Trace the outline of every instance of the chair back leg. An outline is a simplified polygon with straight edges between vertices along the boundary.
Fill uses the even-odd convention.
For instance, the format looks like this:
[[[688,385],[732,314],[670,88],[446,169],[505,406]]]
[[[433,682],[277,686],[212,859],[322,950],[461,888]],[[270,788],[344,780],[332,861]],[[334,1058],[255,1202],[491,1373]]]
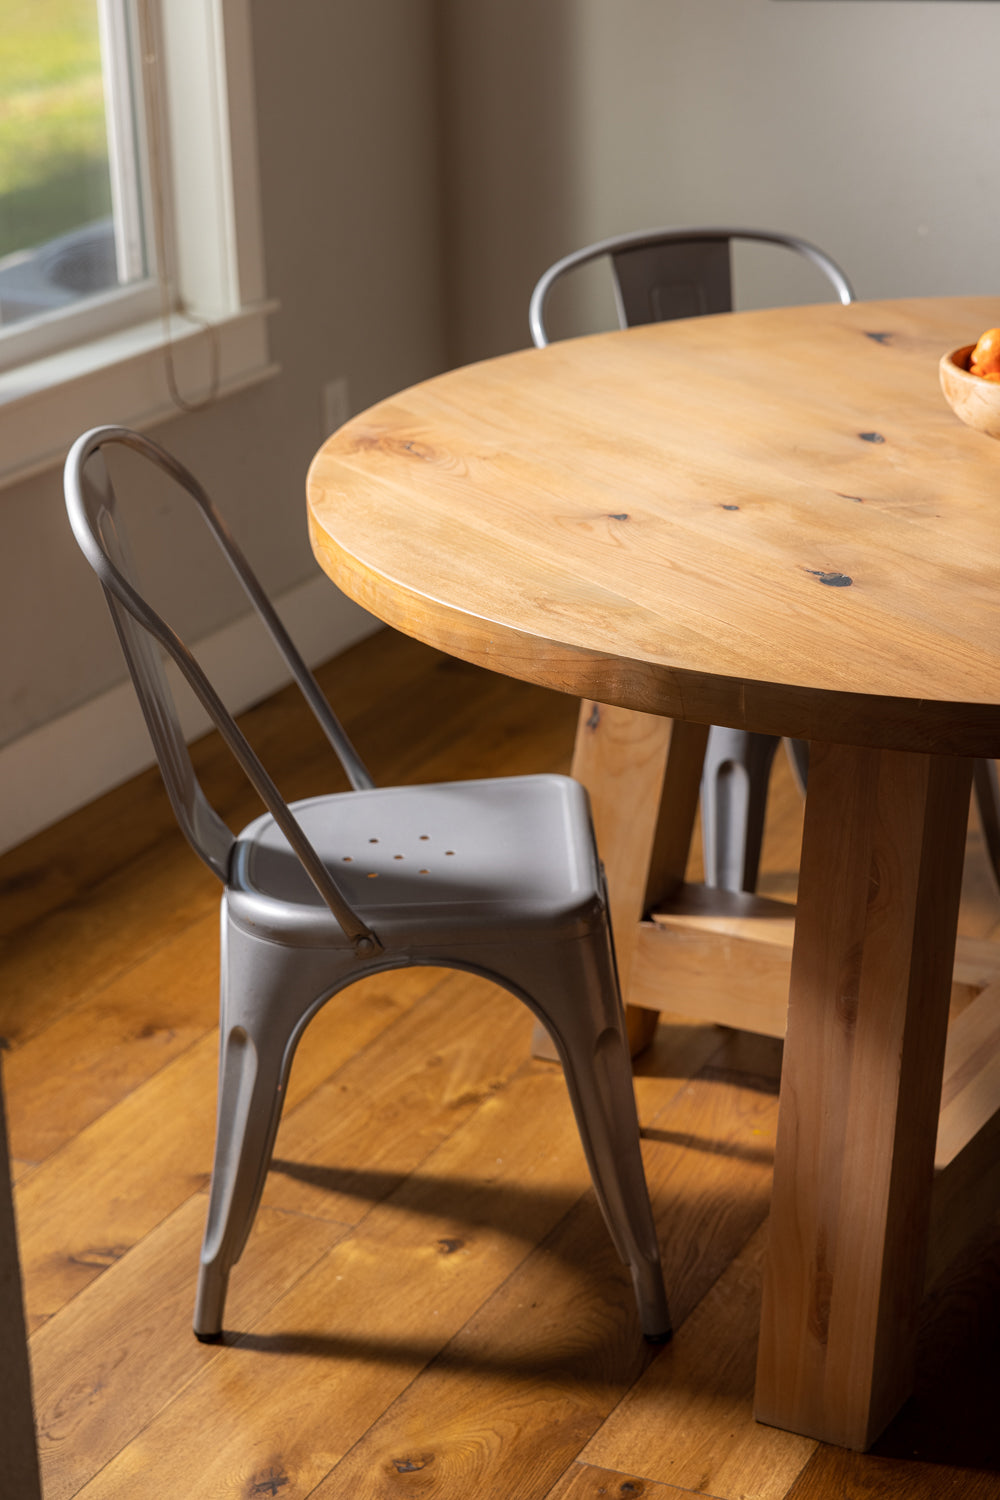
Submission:
[[[996,763],[992,760],[981,759],[974,763],[974,793],[985,845],[994,879],[1000,890],[1000,786],[998,780]]]
[[[702,776],[701,805],[705,885],[732,891],[755,891],[759,868],[770,772],[779,741],[776,737],[713,725],[709,733]]]

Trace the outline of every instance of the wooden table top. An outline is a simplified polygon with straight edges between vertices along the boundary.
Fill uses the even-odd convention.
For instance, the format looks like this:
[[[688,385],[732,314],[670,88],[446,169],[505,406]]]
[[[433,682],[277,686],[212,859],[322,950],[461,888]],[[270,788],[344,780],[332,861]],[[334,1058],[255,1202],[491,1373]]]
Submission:
[[[792,308],[700,318],[555,343],[452,371],[384,401],[346,424],[318,452],[308,476],[310,531],[318,561],[343,590],[383,620],[454,655],[587,698],[680,718],[837,742],[946,753],[1000,756],[1000,445],[959,423],[939,391],[938,357],[1000,322],[1000,297],[905,300]]]

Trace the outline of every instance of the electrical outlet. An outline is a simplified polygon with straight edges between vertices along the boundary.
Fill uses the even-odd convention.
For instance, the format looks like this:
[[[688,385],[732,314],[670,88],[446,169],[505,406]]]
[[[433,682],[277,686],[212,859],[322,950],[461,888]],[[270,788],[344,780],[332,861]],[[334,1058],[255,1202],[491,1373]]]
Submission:
[[[342,376],[328,382],[321,388],[322,422],[322,435],[324,439],[335,431],[347,421],[351,414],[348,377]]]

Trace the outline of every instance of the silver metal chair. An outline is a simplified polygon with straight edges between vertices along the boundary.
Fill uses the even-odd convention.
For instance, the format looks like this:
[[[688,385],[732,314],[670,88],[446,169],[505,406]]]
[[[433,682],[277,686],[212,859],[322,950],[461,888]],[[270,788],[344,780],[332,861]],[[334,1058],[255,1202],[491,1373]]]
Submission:
[[[732,242],[741,240],[767,243],[799,253],[817,267],[845,305],[855,299],[848,279],[832,259],[816,246],[795,237],[769,231],[714,227],[686,227],[641,231],[605,239],[570,254],[553,264],[536,283],[529,305],[529,322],[533,344],[542,348],[549,342],[544,319],[546,302],[555,283],[568,273],[594,260],[609,260],[619,322],[624,327],[732,310]],[[769,778],[778,738],[714,725],[708,738],[701,787],[701,810],[706,884],[736,891],[755,890],[762,844]],[[785,741],[797,782],[804,793],[808,767],[808,747],[803,741]]]
[[[584,791],[571,779],[550,775],[377,789],[215,508],[195,478],[159,445],[127,429],[104,426],[79,437],[65,463],[65,496],[75,537],[104,589],[175,813],[190,844],[223,884],[220,1079],[216,1150],[194,1321],[195,1332],[203,1341],[219,1337],[230,1270],[244,1247],[263,1189],[293,1053],[310,1019],[333,994],[373,972],[411,965],[447,966],[484,976],[517,995],[549,1030],[559,1055],[599,1203],[614,1243],[632,1275],[642,1330],[652,1340],[668,1337],[670,1326],[654,1225],[643,1171],[630,1063],[601,870]],[[113,444],[129,448],[166,473],[193,499],[326,733],[354,790],[287,804],[188,649],[139,591],[103,451]],[[268,809],[235,837],[202,794],[180,729],[158,647],[171,655]]]

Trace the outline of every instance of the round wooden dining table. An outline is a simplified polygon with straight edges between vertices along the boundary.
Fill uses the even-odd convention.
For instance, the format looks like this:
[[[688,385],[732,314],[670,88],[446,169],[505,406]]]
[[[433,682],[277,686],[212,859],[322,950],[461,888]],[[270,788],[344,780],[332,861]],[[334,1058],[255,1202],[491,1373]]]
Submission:
[[[456,369],[385,400],[347,423],[316,454],[308,479],[309,530],[317,560],[340,588],[384,621],[448,653],[582,698],[574,771],[588,787],[609,884],[623,988],[637,1034],[662,1008],[684,1014],[688,982],[700,1016],[786,1035],[756,1387],[758,1419],[839,1444],[868,1447],[911,1389],[918,1310],[925,1284],[997,1199],[1000,1008],[988,982],[948,1032],[956,930],[973,760],[1000,756],[1000,446],[958,421],[939,390],[938,358],[1000,322],[1000,297],[861,302],[717,315],[574,339]],[[781,950],[772,902],[684,887],[707,726],[715,724],[810,741],[810,769],[793,939]],[[758,993],[736,963],[730,996],[700,994],[691,943],[762,953]]]

